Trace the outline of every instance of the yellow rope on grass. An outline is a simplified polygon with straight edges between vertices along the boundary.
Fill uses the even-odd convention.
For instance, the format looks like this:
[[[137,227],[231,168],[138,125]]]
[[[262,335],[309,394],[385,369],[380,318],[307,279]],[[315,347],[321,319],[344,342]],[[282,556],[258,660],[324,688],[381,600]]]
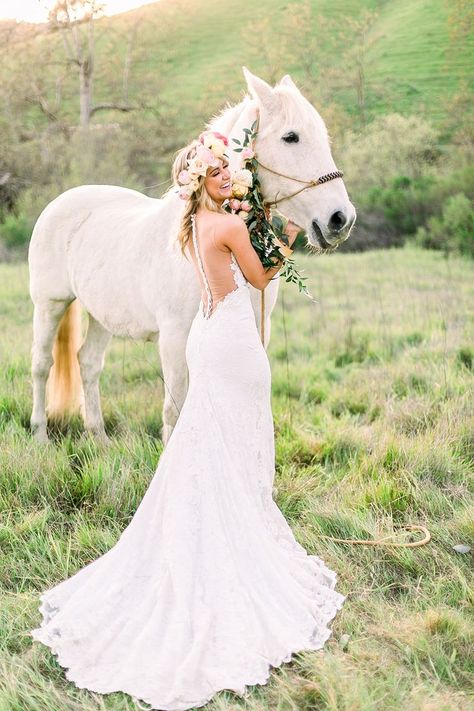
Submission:
[[[386,539],[403,532],[404,531],[397,531],[382,538],[377,540],[357,539],[344,539],[327,536],[320,534],[316,534],[320,537],[337,542],[353,544],[374,545],[383,545],[395,547],[408,547],[412,548],[421,546],[427,544],[431,539],[431,535],[428,529],[425,526],[408,524],[401,527],[409,530],[404,532],[406,533],[415,530],[421,531],[425,534],[423,539],[417,541],[404,543],[402,542],[386,542]]]

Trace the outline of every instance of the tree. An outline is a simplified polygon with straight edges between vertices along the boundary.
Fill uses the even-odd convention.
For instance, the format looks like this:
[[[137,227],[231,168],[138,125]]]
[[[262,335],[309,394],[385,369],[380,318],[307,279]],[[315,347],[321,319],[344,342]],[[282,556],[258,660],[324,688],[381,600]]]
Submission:
[[[128,86],[133,47],[137,29],[136,24],[131,28],[128,39],[123,71],[123,102],[105,102],[94,104],[93,99],[94,78],[96,58],[95,22],[103,13],[103,4],[94,0],[56,0],[55,4],[49,14],[49,22],[52,29],[61,33],[66,54],[66,62],[77,69],[79,80],[80,126],[86,130],[89,126],[92,116],[99,111],[112,110],[128,112],[140,107],[130,105],[128,98]]]

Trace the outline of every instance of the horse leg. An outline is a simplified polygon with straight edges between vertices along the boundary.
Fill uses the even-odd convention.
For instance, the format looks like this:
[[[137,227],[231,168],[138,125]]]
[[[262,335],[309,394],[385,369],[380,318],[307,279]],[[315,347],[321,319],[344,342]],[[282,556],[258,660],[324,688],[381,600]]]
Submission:
[[[105,431],[100,401],[99,378],[104,366],[106,348],[113,334],[108,331],[89,313],[88,318],[88,327],[85,340],[78,352],[78,357],[83,385],[85,406],[85,427],[102,442],[111,442]]]
[[[177,324],[173,324],[173,328],[169,330],[161,328],[159,336],[159,349],[164,382],[164,397],[162,439],[164,446],[169,439],[178,418],[187,393],[188,381],[188,376],[185,349],[189,329],[181,332],[175,330]]]
[[[47,422],[45,404],[46,384],[53,361],[52,349],[58,325],[69,304],[69,301],[49,301],[34,304],[33,330],[32,361],[33,403],[30,425],[32,433],[37,441],[48,442],[47,429]]]

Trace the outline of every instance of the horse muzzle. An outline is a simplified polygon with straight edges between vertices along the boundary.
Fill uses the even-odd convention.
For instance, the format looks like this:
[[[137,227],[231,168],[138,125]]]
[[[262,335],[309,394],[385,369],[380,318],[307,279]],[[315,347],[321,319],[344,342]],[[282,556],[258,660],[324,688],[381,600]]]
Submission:
[[[314,246],[318,246],[322,251],[331,251],[335,249],[342,243],[348,239],[356,218],[355,214],[348,217],[341,211],[336,211],[331,217],[327,225],[322,226],[317,219],[313,219],[311,223],[311,229],[308,236],[308,242]]]

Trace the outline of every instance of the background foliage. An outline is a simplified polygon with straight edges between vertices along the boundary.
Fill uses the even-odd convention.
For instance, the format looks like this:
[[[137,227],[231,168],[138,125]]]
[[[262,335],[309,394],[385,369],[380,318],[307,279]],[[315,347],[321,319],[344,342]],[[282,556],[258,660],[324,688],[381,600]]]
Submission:
[[[221,0],[165,0],[119,16],[94,19],[92,112],[87,129],[81,128],[79,71],[68,50],[68,31],[57,21],[48,27],[0,22],[0,59],[3,69],[0,84],[0,259],[23,255],[35,220],[47,202],[70,186],[88,182],[120,184],[136,188],[158,198],[167,186],[173,153],[201,130],[204,124],[228,102],[238,102],[244,94],[242,64],[273,83],[289,72],[307,97],[319,110],[328,125],[336,161],[344,170],[351,197],[358,209],[359,220],[345,250],[401,244],[408,238],[428,247],[473,254],[469,236],[473,200],[472,149],[472,5],[464,0],[399,0],[395,3],[378,0],[263,0],[249,13],[233,13]],[[87,50],[87,27],[85,22],[74,29]]]

